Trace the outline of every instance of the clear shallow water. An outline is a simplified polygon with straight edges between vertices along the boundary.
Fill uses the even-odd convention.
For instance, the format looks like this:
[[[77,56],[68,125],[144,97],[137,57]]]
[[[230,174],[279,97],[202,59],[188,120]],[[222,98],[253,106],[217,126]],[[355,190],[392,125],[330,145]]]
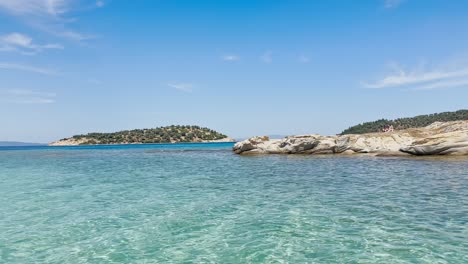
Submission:
[[[0,148],[0,263],[271,263],[468,263],[468,159],[453,160],[352,157],[267,156],[242,157],[230,153],[231,144],[186,144],[63,148]]]

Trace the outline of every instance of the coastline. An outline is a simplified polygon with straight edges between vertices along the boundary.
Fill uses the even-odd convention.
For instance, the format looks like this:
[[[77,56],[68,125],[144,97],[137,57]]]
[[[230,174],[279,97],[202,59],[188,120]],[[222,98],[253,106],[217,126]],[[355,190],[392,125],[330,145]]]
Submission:
[[[175,142],[153,143],[126,143],[104,144],[89,144],[67,143],[59,141],[58,141],[43,145],[43,146],[56,147],[63,147],[84,146],[116,146],[123,145],[121,146],[130,145],[161,145],[182,144],[200,144],[221,143],[234,143],[239,142],[236,140],[228,137],[228,138],[218,140],[198,141],[200,142],[195,141],[191,142]]]

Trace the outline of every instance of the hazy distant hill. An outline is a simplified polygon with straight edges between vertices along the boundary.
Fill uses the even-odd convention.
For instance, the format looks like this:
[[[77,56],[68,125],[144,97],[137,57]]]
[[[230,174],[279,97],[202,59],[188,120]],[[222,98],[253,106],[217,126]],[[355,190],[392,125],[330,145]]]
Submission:
[[[0,141],[0,146],[37,146],[44,145],[46,144],[34,143],[19,142],[7,141]]]
[[[426,115],[421,115],[413,117],[405,118],[400,118],[392,120],[382,119],[371,122],[366,122],[349,128],[343,131],[341,134],[360,134],[367,133],[380,132],[385,127],[392,126],[396,130],[411,128],[422,127],[429,125],[437,121],[442,122],[464,120],[468,120],[468,110],[459,110],[454,112],[448,112],[438,113]]]
[[[174,125],[170,126],[156,128],[129,130],[111,133],[91,133],[83,135],[76,135],[70,138],[66,138],[50,144],[55,146],[66,145],[87,145],[110,144],[128,144],[151,143],[166,143],[189,142],[203,142],[224,140],[227,141],[234,141],[225,135],[213,130],[207,128],[196,126],[178,126]]]

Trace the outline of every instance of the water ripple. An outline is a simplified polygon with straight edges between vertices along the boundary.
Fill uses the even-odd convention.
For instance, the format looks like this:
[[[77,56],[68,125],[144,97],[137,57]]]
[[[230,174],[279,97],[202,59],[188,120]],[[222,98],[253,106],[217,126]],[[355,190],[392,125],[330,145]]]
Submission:
[[[468,161],[464,159],[447,160],[357,157],[263,156],[245,157],[233,155],[228,148],[200,149],[179,149],[123,148],[113,147],[105,150],[79,149],[3,151],[0,155],[0,263],[7,263],[298,263],[468,263]]]

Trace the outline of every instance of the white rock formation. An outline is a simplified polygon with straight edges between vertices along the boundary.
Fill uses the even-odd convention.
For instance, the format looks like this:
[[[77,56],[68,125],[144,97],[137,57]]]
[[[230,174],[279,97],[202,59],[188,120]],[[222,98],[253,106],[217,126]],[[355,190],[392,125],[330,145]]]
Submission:
[[[267,137],[255,137],[239,142],[233,147],[233,151],[238,154],[344,154],[367,153],[377,155],[403,155],[407,154],[418,155],[468,155],[468,120],[466,121],[440,122],[436,122],[426,127],[409,129],[384,133],[374,133],[354,135],[330,136],[323,136],[314,134],[310,135],[290,136],[283,139],[271,140]]]

